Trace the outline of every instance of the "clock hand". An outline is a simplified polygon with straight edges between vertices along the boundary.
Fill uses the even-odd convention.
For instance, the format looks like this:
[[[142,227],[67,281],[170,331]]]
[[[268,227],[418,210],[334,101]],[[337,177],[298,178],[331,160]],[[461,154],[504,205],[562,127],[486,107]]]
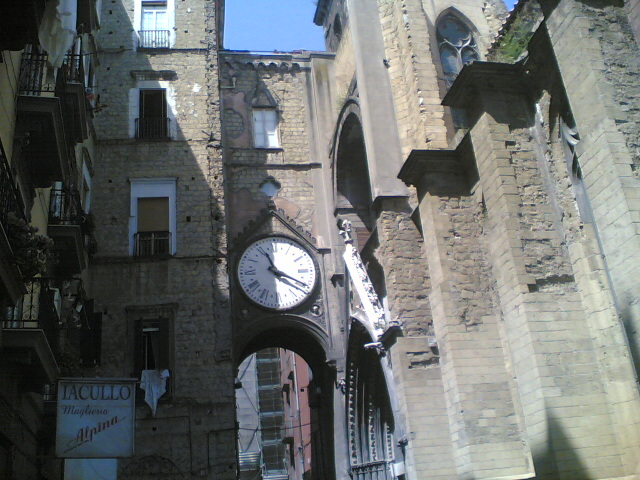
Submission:
[[[282,276],[278,276],[277,278],[287,285],[288,285],[301,291],[306,294],[309,291],[305,288],[303,288],[297,285],[290,280],[298,281],[294,279],[289,280],[291,279]],[[306,287],[307,287],[307,285],[300,282],[298,283],[300,283]]]
[[[295,282],[304,287],[308,287],[308,285],[301,281],[276,268],[274,267],[268,267],[268,270],[272,272],[278,277],[285,277]]]
[[[305,287],[307,287],[307,284],[291,276],[284,272],[280,271],[278,272],[282,275],[280,276],[286,277]]]
[[[279,279],[287,284],[304,292],[307,293],[308,285],[283,272],[276,268],[271,266],[267,268],[271,272]],[[290,280],[298,284],[292,283]],[[301,285],[302,287],[298,286]]]
[[[272,259],[270,255],[265,251],[261,249],[259,249],[259,252],[266,256],[270,264],[270,265],[269,269],[274,268],[274,269],[276,268]]]

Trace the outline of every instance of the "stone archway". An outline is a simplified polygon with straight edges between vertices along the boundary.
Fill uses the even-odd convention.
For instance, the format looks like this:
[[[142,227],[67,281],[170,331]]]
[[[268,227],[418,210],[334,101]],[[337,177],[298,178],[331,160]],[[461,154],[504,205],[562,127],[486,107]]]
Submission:
[[[298,320],[282,316],[279,318],[261,319],[272,324],[272,328],[255,329],[250,335],[244,336],[242,344],[238,349],[239,353],[236,363],[239,367],[244,359],[254,354],[262,355],[262,362],[269,362],[274,350],[285,349],[300,356],[309,367],[311,373],[308,384],[301,387],[308,389],[307,395],[310,412],[309,417],[313,419],[310,438],[311,444],[312,478],[319,478],[328,480],[335,479],[335,451],[344,451],[344,442],[341,443],[341,448],[336,448],[336,438],[334,424],[334,398],[336,390],[336,377],[335,370],[329,366],[325,348],[317,338],[303,327],[299,319]]]

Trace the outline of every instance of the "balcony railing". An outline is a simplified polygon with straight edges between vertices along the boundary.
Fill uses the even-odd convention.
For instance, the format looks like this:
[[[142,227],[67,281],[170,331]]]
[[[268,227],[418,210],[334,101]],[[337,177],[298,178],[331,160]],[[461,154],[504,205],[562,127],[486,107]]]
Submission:
[[[61,299],[59,290],[51,287],[53,280],[46,278],[38,278],[27,284],[27,293],[17,303],[15,307],[7,307],[2,313],[2,327],[6,329],[39,329],[43,330],[50,346],[55,353],[57,349],[60,330],[60,315]]]
[[[27,49],[23,54],[19,80],[19,94],[24,95],[39,96],[45,93],[53,93],[55,90],[55,82],[53,78],[49,78],[49,74],[47,66],[47,61],[48,57],[47,53],[40,50],[39,47],[35,46]]]
[[[168,138],[170,119],[168,118],[140,118],[136,119],[136,139],[159,139]]]
[[[171,233],[167,231],[160,232],[139,232],[134,235],[135,249],[135,256],[143,257],[156,256],[163,256],[170,255],[171,251]]]
[[[66,54],[61,70],[64,74],[65,78],[67,82],[84,84],[85,80],[84,63],[82,60],[82,56],[78,54]]]
[[[166,30],[142,30],[138,32],[139,38],[139,48],[170,48],[170,31]]]
[[[82,221],[82,211],[78,192],[66,189],[52,189],[50,194],[49,215],[49,225],[79,225]]]
[[[15,184],[8,160],[1,145],[0,146],[0,221],[6,232],[7,228],[7,221],[9,213],[13,213],[19,218],[24,218],[24,204],[17,188]]]

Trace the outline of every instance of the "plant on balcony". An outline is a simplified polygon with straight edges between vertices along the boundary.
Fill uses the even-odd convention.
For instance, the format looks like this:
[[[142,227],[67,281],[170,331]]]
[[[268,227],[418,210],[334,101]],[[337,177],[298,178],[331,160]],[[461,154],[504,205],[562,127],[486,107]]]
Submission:
[[[8,236],[13,252],[13,261],[20,269],[24,282],[32,281],[35,276],[39,274],[45,274],[48,265],[55,264],[57,260],[57,256],[54,250],[54,242],[50,237],[38,234],[38,228],[30,225],[23,219],[19,217],[11,211],[7,216]]]

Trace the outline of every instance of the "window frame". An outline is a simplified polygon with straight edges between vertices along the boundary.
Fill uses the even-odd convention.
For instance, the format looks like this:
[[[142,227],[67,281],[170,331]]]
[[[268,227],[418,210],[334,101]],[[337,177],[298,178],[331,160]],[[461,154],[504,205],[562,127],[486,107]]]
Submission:
[[[440,16],[436,24],[435,30],[441,69],[447,91],[451,86],[464,66],[475,61],[481,60],[475,28],[471,26],[459,15],[453,12],[449,11]],[[467,37],[465,41],[459,45],[452,42],[450,37],[446,37],[441,30],[441,26],[448,21],[452,21],[467,30]],[[456,64],[457,72],[451,72],[445,71],[445,63],[443,60],[443,53],[447,51],[450,52],[452,58]],[[463,53],[473,51],[476,58],[471,61],[463,62]]]
[[[135,27],[133,33],[134,37],[133,42],[136,48],[140,48],[140,42],[139,31],[143,30],[142,27],[144,3],[150,3],[149,0],[135,0],[134,13],[134,23]],[[169,33],[169,48],[173,48],[175,44],[175,0],[166,0],[167,22],[167,30]]]
[[[174,331],[177,308],[177,304],[170,304],[127,306],[125,310],[127,314],[129,346],[128,350],[129,364],[131,368],[131,376],[140,379],[143,368],[141,345],[143,339],[142,332],[145,323],[158,322],[159,330],[159,344],[162,344],[159,365],[154,365],[156,370],[168,370],[170,375],[167,379],[166,392],[159,401],[169,400],[173,392],[175,361],[175,336]],[[138,403],[144,403],[145,392],[139,389],[136,398]]]
[[[165,100],[166,102],[165,109],[168,121],[168,125],[166,131],[166,137],[148,139],[140,138],[139,141],[154,141],[171,140],[177,138],[176,105],[176,96],[171,82],[163,80],[141,80],[137,82],[136,86],[129,91],[129,138],[136,139],[136,119],[140,118],[140,99],[142,90],[165,90]]]
[[[145,178],[141,179],[130,179],[130,209],[129,232],[129,256],[135,256],[135,234],[138,233],[138,198],[163,197],[168,197],[169,201],[169,231],[171,235],[169,249],[169,255],[175,255],[177,250],[177,207],[176,203],[177,183],[177,178]]]
[[[259,149],[282,149],[280,138],[279,123],[279,118],[277,109],[270,107],[253,107],[252,111],[253,125],[253,134],[254,148]],[[271,132],[268,125],[269,120],[273,127]],[[260,119],[261,126],[259,129],[258,122],[259,117]],[[259,136],[263,137],[265,140],[259,140]],[[275,140],[272,144],[271,139]],[[266,117],[268,113],[269,118]]]

